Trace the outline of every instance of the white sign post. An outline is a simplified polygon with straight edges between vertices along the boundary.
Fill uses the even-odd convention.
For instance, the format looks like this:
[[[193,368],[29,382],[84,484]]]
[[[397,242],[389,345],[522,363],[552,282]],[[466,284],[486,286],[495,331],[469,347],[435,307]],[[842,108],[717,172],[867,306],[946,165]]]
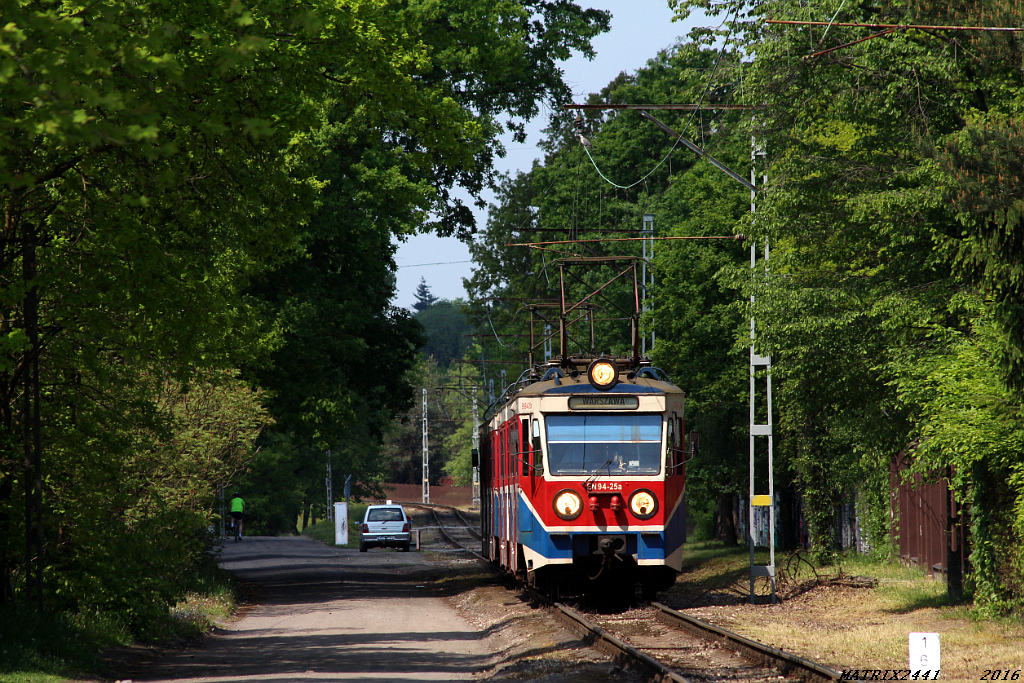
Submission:
[[[924,633],[918,632],[909,634],[909,667],[912,677],[917,678],[913,672],[918,672],[923,676],[925,672],[929,672],[928,678],[938,679],[941,668],[940,649],[940,638],[938,633]]]
[[[347,502],[334,502],[335,542],[336,545],[348,545],[348,529]]]

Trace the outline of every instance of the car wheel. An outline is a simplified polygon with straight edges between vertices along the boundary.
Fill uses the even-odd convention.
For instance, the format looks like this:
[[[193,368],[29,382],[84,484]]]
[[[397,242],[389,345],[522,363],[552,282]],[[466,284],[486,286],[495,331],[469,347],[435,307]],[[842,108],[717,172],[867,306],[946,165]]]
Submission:
[[[367,546],[364,542],[360,541],[359,546],[359,551],[362,552],[367,552]]]
[[[400,546],[400,550],[403,552],[408,552],[410,549],[410,544],[409,542],[405,542]]]

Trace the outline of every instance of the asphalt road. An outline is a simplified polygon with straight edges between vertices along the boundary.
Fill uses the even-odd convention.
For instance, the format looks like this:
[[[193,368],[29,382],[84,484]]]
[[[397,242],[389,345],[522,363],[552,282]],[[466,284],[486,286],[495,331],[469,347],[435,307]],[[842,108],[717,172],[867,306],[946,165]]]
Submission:
[[[251,537],[225,546],[221,564],[245,581],[256,583],[256,604],[244,610],[241,617],[207,640],[202,648],[173,653],[133,679],[137,681],[244,682],[275,681],[468,681],[495,661],[481,634],[438,597],[430,595],[423,584],[440,571],[419,553],[377,549],[365,553],[328,547],[304,538]]]

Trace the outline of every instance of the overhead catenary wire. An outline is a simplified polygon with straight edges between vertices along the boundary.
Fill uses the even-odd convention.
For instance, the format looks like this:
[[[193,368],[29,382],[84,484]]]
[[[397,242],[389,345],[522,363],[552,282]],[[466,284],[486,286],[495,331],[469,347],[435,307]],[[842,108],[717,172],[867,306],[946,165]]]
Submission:
[[[845,5],[846,0],[842,0],[839,7],[833,15],[830,20],[828,25],[823,33],[822,37],[819,42],[823,42],[834,22],[836,18],[839,14],[842,9]]]
[[[429,263],[415,264],[397,265],[397,268],[403,268],[422,267],[429,266],[448,265],[455,264],[472,263],[472,260],[461,260],[459,261],[441,262]]]
[[[894,24],[885,24],[850,22],[831,22],[796,20],[770,20],[764,20],[769,24],[815,26],[858,27],[862,28],[885,29],[954,30],[1000,32],[1024,32],[1024,27],[992,27],[945,25]]]
[[[948,30],[961,31],[1002,32],[1024,32],[1024,27],[993,27],[950,25],[898,24],[882,24],[854,22],[826,22],[803,20],[765,20],[769,24],[808,26],[826,26],[825,36],[831,26],[860,28],[883,29],[879,32],[853,41],[805,55],[802,59],[806,60],[820,56],[899,31],[906,30],[939,31]]]
[[[598,166],[589,149],[591,143],[582,136],[582,130],[578,130],[580,143],[590,162],[603,180],[617,189],[628,190],[640,184],[644,183],[670,159],[675,150],[682,142],[680,136],[675,139],[670,150],[650,171],[637,181],[627,186],[619,185],[607,177]],[[547,264],[543,252],[549,251],[574,256],[579,255],[549,248],[545,245],[574,244],[583,245],[602,242],[626,241],[650,239],[642,237],[598,240],[572,240],[517,244],[508,244],[504,246],[526,246],[540,251],[544,264],[540,274],[548,279]],[[697,104],[692,106],[692,113],[684,126],[689,127],[698,112],[702,110],[704,101],[711,89],[728,45],[728,40],[724,40],[709,74]],[[581,228],[578,217],[581,209],[579,196],[581,176],[580,167],[583,159],[580,155],[576,171],[575,186],[572,199],[574,219],[568,230],[571,237],[577,237]],[[744,236],[655,238],[659,240],[676,239],[715,239],[742,240]],[[488,308],[488,322],[495,340],[503,347],[510,348],[497,334]],[[549,192],[555,181],[554,177],[543,195]],[[521,230],[532,217],[527,217],[520,226]],[[734,105],[723,105],[724,108],[739,108]],[[583,248],[593,253],[591,247],[587,246]],[[645,201],[652,201],[649,195]]]
[[[572,240],[550,241],[527,243],[505,243],[505,247],[522,246],[540,248],[547,245],[587,243],[596,243],[651,240],[658,241],[691,240],[722,240],[741,241],[745,239],[745,235],[722,236],[675,236],[653,237],[619,238],[580,240]]]
[[[660,168],[672,155],[681,142],[678,137],[668,152],[650,171],[641,178],[629,185],[624,186],[616,183],[607,177],[598,166],[590,152],[590,143],[584,143],[585,139],[580,136],[581,144],[595,170],[603,180],[618,189],[628,190],[644,182]],[[690,117],[683,129],[684,131],[691,123],[711,87],[728,43],[728,41],[723,41],[722,47],[718,54],[714,65],[696,106],[692,110]]]
[[[512,348],[512,345],[504,343],[497,334],[495,328],[491,319],[490,310],[490,306],[487,306],[487,319],[495,339],[502,346],[506,348]]]

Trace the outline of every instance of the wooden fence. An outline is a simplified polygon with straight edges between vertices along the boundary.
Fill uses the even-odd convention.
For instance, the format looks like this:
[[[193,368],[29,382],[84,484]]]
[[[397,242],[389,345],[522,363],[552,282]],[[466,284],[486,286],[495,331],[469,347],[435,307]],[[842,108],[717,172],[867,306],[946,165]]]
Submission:
[[[472,492],[471,487],[432,485],[430,489],[430,503],[445,505],[456,507],[469,507],[472,503]],[[388,493],[389,498],[397,502],[422,502],[422,486],[413,484],[385,484],[384,488]]]
[[[937,578],[947,578],[950,561],[957,562],[955,581],[964,575],[967,554],[964,549],[968,542],[967,521],[963,512],[953,501],[945,478],[937,477],[934,483],[929,483],[918,473],[908,481],[904,481],[904,471],[909,464],[906,456],[901,453],[891,463],[890,482],[892,512],[895,518],[892,534],[898,547],[901,561],[908,565],[918,567]]]

